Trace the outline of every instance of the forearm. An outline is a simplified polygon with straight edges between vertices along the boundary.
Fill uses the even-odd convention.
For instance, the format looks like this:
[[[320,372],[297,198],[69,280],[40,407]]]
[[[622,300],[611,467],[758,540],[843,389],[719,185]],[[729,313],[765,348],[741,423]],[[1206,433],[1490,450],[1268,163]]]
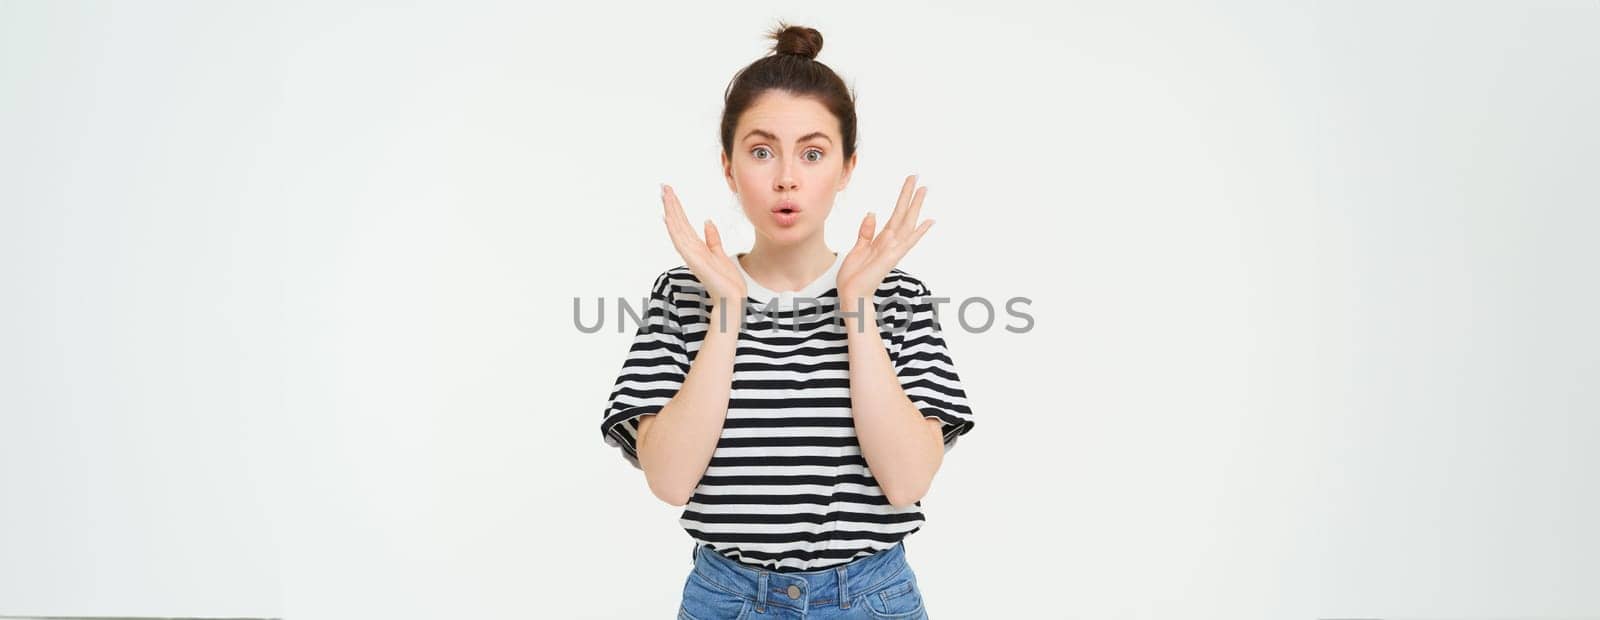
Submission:
[[[695,487],[703,476],[720,438],[730,399],[733,366],[739,332],[738,315],[730,305],[726,329],[718,329],[718,308],[712,306],[712,320],[694,360],[677,394],[656,414],[641,418],[637,450],[638,458],[652,492],[659,498],[675,506],[686,504]]]
[[[871,297],[867,295],[841,295],[840,309],[847,333],[851,404],[858,442],[872,474],[892,505],[902,507],[911,505],[925,494],[943,459],[943,444],[939,421],[926,419],[908,397],[901,386],[880,334]]]

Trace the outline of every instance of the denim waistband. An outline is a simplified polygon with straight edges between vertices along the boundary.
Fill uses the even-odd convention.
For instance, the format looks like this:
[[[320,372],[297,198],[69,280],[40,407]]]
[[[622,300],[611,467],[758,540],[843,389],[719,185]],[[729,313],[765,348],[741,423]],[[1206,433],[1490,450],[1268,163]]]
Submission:
[[[708,545],[699,545],[695,548],[693,572],[715,586],[754,601],[758,612],[764,612],[767,604],[802,610],[817,606],[832,605],[848,608],[851,600],[885,586],[907,567],[904,552],[904,540],[891,547],[840,565],[811,571],[777,572],[764,568],[745,565],[718,552]]]

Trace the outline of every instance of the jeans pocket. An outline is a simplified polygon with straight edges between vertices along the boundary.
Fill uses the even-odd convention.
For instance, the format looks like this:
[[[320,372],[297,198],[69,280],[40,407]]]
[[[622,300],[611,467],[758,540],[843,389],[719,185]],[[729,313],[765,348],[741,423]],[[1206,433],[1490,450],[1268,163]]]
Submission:
[[[903,620],[925,618],[926,614],[922,595],[914,576],[904,576],[893,581],[888,585],[864,596],[864,604],[874,617]]]
[[[733,593],[717,585],[708,582],[697,573],[691,571],[683,590],[683,595],[678,614],[679,620],[744,620],[753,604],[752,600]]]

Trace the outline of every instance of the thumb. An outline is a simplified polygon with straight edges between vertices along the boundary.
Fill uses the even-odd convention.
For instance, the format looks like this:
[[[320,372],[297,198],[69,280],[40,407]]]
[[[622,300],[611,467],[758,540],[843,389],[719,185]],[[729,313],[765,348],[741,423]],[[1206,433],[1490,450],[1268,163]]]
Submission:
[[[868,243],[872,240],[875,229],[875,213],[869,212],[865,217],[860,227],[859,227],[857,244],[862,245]]]
[[[711,219],[706,219],[704,227],[706,243],[709,249],[718,256],[724,256],[725,252],[723,250],[720,235],[715,225]]]

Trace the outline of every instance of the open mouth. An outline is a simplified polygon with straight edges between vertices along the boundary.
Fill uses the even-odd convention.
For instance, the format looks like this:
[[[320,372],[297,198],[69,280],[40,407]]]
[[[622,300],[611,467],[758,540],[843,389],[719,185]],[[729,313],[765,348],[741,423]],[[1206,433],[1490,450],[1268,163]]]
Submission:
[[[793,202],[785,201],[780,203],[770,211],[779,225],[786,226],[792,226],[797,222],[798,218],[799,208]]]

